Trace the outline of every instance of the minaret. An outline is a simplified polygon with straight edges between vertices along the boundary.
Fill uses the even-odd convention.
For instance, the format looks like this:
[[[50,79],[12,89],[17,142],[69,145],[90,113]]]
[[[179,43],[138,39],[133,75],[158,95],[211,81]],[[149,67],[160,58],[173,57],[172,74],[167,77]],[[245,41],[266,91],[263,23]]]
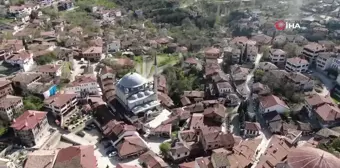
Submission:
[[[157,56],[155,53],[154,58],[154,68],[155,66],[154,71],[153,81],[154,80],[153,84],[154,85],[153,87],[155,95],[156,93],[157,100],[158,98],[157,90],[158,88],[158,76],[157,72],[158,74],[157,67]]]

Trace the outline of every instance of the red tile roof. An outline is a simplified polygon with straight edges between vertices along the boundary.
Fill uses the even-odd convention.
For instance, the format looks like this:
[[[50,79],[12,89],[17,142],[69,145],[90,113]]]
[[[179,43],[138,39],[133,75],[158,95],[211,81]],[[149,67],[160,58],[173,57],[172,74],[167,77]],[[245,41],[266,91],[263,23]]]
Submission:
[[[53,168],[54,162],[56,158],[58,151],[52,150],[37,150],[27,155],[27,159],[25,163],[24,168]]]
[[[134,155],[135,154],[140,153],[147,150],[148,148],[148,147],[140,137],[136,136],[127,136],[129,137],[125,137],[118,143],[117,147],[118,153],[120,157],[125,157],[130,155]]]
[[[139,157],[139,162],[144,163],[146,164],[148,168],[163,168],[168,167],[168,164],[165,163],[163,159],[162,159],[153,152],[151,151],[149,151],[145,153]]]
[[[185,61],[185,63],[192,64],[196,64],[194,65],[198,64],[198,60],[197,59],[192,57],[188,57]]]
[[[67,86],[69,86],[73,87],[78,86],[82,84],[88,83],[92,83],[97,82],[97,79],[93,76],[76,76],[76,77],[75,81],[74,81]]]
[[[104,126],[103,127],[103,134],[107,136],[118,136],[124,132],[129,131],[136,131],[136,128],[134,126],[126,124],[123,121],[111,120]]]
[[[259,123],[253,122],[245,122],[245,128],[243,129],[247,130],[256,131],[260,131],[261,129],[261,127]]]
[[[55,163],[54,168],[97,168],[97,162],[96,158],[94,154],[94,147],[93,145],[89,145],[87,146],[73,146],[66,148],[61,149],[58,154]]]
[[[287,59],[287,63],[288,62],[295,65],[302,64],[306,64],[310,63],[306,60],[299,57],[295,57]]]
[[[321,106],[320,106],[315,109],[316,113],[325,121],[333,121],[337,119],[340,119],[340,109],[337,107],[331,104],[325,104]]]
[[[226,113],[226,107],[225,109],[224,105],[220,104],[216,104],[218,105],[214,105],[214,107],[210,107],[205,109],[203,114],[205,115],[203,116],[211,117],[218,116],[222,118],[224,118]]]
[[[288,107],[285,102],[278,97],[274,95],[270,95],[265,97],[260,98],[261,105],[265,108],[269,108],[272,107],[276,105],[280,105],[285,107],[288,108]]]
[[[58,69],[60,69],[61,65],[58,65],[48,64],[46,65],[42,65],[37,67],[36,70],[36,71],[40,72],[44,72],[48,73],[57,72]]]
[[[123,164],[119,163],[120,164],[117,164],[116,168],[142,168],[140,166],[134,165]]]
[[[35,128],[35,126],[45,118],[47,114],[47,112],[42,111],[26,110],[22,115],[17,118],[13,120],[11,127],[16,130],[29,130]]]
[[[66,104],[70,101],[74,99],[75,97],[76,99],[77,94],[58,94],[54,95],[44,100],[44,104],[50,105],[51,104],[56,107],[61,107]]]
[[[318,94],[314,94],[314,95],[309,96],[305,98],[306,102],[311,106],[316,106],[327,103],[328,104],[332,104],[332,101],[329,95],[323,96],[322,96]]]

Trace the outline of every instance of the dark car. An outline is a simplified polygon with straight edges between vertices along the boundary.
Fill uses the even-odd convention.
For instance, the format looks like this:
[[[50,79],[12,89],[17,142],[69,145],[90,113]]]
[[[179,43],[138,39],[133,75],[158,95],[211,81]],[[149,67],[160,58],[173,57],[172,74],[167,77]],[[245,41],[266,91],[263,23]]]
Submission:
[[[111,145],[112,147],[111,143],[105,143],[103,144],[104,148],[109,148]]]
[[[81,137],[84,137],[85,135],[85,133],[81,131],[75,134],[79,136]]]
[[[116,151],[114,148],[110,148],[112,149],[107,150],[106,155],[108,155],[113,152]]]

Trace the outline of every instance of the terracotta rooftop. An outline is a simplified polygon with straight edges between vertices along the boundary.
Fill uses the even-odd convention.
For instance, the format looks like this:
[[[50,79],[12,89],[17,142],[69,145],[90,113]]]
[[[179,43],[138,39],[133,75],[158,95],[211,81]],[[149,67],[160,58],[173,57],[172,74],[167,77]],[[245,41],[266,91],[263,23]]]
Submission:
[[[161,133],[159,134],[163,133],[167,133],[171,134],[172,126],[172,124],[162,124],[160,125],[155,128],[151,130],[151,132],[156,133]]]
[[[243,140],[238,144],[235,145],[233,149],[234,153],[232,154],[227,156],[228,161],[229,160],[231,167],[232,168],[243,168],[253,164],[255,160],[254,158],[255,152],[258,146],[261,142],[261,139],[246,139],[248,140]]]
[[[250,39],[256,41],[257,43],[264,44],[269,44],[271,41],[272,39],[273,38],[264,34],[259,34],[254,36]]]
[[[286,77],[291,80],[295,82],[297,82],[304,83],[309,81],[313,81],[311,78],[299,72],[292,72],[290,73],[286,76]]]
[[[47,64],[46,65],[42,65],[37,67],[36,70],[38,72],[53,73],[57,72],[58,69],[60,69],[61,65],[57,65]]]
[[[97,83],[97,79],[93,76],[76,76],[75,80],[71,83],[66,86],[73,87],[77,86],[87,83]]]
[[[7,59],[13,61],[23,60],[30,59],[31,57],[31,53],[30,53],[27,51],[21,51],[21,52],[13,54],[10,58]]]
[[[183,141],[186,142],[192,142],[197,140],[197,135],[195,131],[196,130],[190,129],[192,130],[186,130],[180,131],[178,132],[178,136],[180,136]]]
[[[188,57],[185,61],[185,63],[197,65],[195,64],[198,64],[198,60],[197,59],[192,57]]]
[[[124,137],[117,145],[118,155],[121,157],[123,157],[137,153],[140,153],[147,150],[148,148],[148,147],[140,137],[136,136],[127,136],[129,137]]]
[[[226,108],[223,106],[225,105],[219,104],[215,105],[213,106],[215,107],[210,107],[205,109],[203,115],[207,117],[213,117],[218,116],[222,118],[224,118],[226,114]]]
[[[53,168],[54,164],[54,162],[58,153],[58,151],[54,150],[37,150],[27,155],[27,159],[25,163],[24,168]]]
[[[142,168],[140,166],[136,165],[132,165],[119,163],[119,164],[116,165],[116,168]]]
[[[199,112],[203,112],[204,110],[204,105],[201,101],[200,103],[197,103],[189,105],[183,108],[186,110],[191,112],[192,113]]]
[[[268,168],[275,167],[277,163],[284,162],[286,159],[288,154],[292,148],[296,148],[295,147],[288,143],[285,139],[275,135],[271,138],[271,140],[264,154],[260,157],[260,161],[256,167],[257,168]]]
[[[316,113],[325,121],[333,121],[339,119],[340,119],[340,109],[332,104],[325,104],[320,106],[315,109]]]
[[[97,168],[97,162],[96,158],[94,154],[94,147],[93,145],[90,145],[86,146],[73,146],[61,149],[58,153],[55,163],[55,164],[53,168],[66,168],[64,167],[71,168]]]
[[[1,79],[0,82],[0,88],[1,88],[8,85],[12,83],[12,81],[4,79]]]
[[[39,73],[33,73],[27,72],[24,72],[16,74],[14,78],[12,78],[12,81],[15,82],[20,82],[22,84],[27,84],[32,83],[35,79],[36,81],[39,77],[43,76]]]
[[[27,110],[21,115],[17,118],[13,120],[11,127],[16,130],[29,130],[35,128],[35,126],[45,118],[47,114],[47,112],[41,111]]]
[[[84,51],[83,50],[83,54],[101,54],[102,53],[102,49],[104,48],[100,47],[93,46],[88,48]]]
[[[335,156],[323,150],[317,148],[307,147],[300,147],[290,151],[288,155],[287,162],[290,167],[291,168],[307,168],[311,167],[318,168],[334,168],[339,166],[340,164],[340,159]]]
[[[151,151],[149,151],[145,153],[140,156],[139,157],[139,161],[140,163],[144,163],[149,168],[164,168],[168,167],[168,164],[164,162],[164,160],[158,156],[153,152]]]
[[[259,123],[253,122],[245,122],[245,126],[244,129],[247,130],[256,131],[260,131],[261,129],[261,127]]]
[[[211,164],[210,157],[198,157],[200,158],[196,158],[195,161],[189,162],[185,162],[179,165],[179,168],[213,168],[213,165]]]
[[[306,64],[310,63],[306,60],[299,57],[294,57],[292,58],[288,58],[287,61],[288,62],[295,65],[302,64]]]
[[[192,117],[190,123],[190,129],[199,129],[205,127],[204,123],[203,119],[204,121],[204,115],[200,113],[196,113],[192,114]]]
[[[284,107],[289,108],[283,100],[282,100],[278,97],[274,95],[270,95],[265,97],[260,98],[260,102],[263,107],[266,108],[272,107],[276,105],[279,105]]]
[[[44,100],[44,104],[49,105],[51,104],[52,105],[56,107],[61,107],[68,103],[69,102],[70,104],[72,100],[76,98],[77,94],[57,94],[55,95],[54,95]]]
[[[234,37],[236,38],[232,39],[231,44],[242,43],[242,44],[246,44],[249,39],[247,37],[243,36],[237,36],[239,37]]]
[[[325,49],[326,48],[321,45],[317,43],[313,42],[311,43],[310,43],[304,46],[304,48],[308,49],[312,51],[317,51]]]
[[[329,95],[323,96],[322,96],[319,94],[313,94],[315,95],[307,96],[305,99],[308,104],[313,107],[313,106],[317,106],[323,104],[332,104],[332,101]]]
[[[0,108],[6,109],[12,106],[16,107],[15,106],[15,105],[22,101],[22,97],[14,96],[10,95],[6,95],[6,97],[2,98],[0,101]]]
[[[110,120],[107,124],[103,126],[103,134],[106,136],[116,136],[116,137],[123,133],[127,131],[136,131],[136,128],[134,126],[126,124],[122,121],[112,120]]]
[[[183,97],[184,96],[185,96],[189,98],[200,97],[198,98],[204,97],[204,91],[184,91]]]
[[[209,48],[205,50],[205,54],[211,55],[220,54],[220,49],[212,47],[210,48]]]

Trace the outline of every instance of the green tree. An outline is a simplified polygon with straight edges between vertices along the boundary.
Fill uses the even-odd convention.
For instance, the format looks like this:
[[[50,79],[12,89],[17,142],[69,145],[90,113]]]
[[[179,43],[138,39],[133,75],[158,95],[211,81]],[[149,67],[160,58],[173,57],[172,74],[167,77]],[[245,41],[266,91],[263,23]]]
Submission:
[[[27,110],[41,110],[41,109],[43,106],[43,100],[38,97],[28,94],[30,95],[25,96],[23,101],[24,105],[24,109]]]
[[[283,50],[287,52],[288,59],[289,58],[294,57],[298,55],[298,45],[294,43],[287,43],[283,48]]]
[[[257,69],[254,73],[254,81],[261,81],[263,76],[264,76],[265,72],[263,70]]]
[[[263,55],[261,59],[264,61],[269,61],[269,54],[270,48],[267,46],[262,46],[260,49],[260,53],[264,54]]]
[[[35,60],[38,65],[43,65],[48,64],[56,60],[57,60],[57,59],[56,55],[52,52],[50,53],[49,54],[38,57],[37,58],[36,60]]]
[[[170,143],[166,142],[165,142],[161,144],[160,144],[159,148],[161,152],[161,154],[165,156],[169,151],[171,147]]]

